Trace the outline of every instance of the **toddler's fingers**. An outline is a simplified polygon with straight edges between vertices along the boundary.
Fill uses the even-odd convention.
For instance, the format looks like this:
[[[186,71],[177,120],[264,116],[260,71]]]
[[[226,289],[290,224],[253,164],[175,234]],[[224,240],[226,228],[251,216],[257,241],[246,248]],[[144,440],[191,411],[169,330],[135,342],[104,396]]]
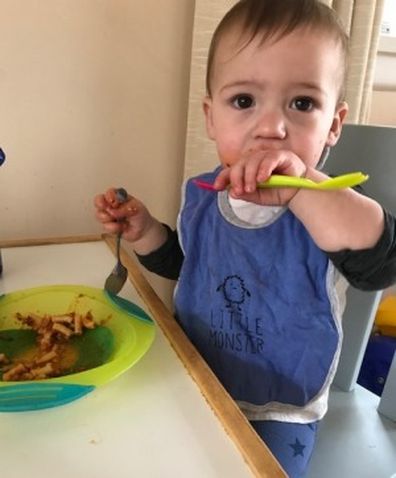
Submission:
[[[276,165],[270,162],[263,162],[265,163],[261,163],[258,169],[256,177],[257,182],[263,182],[269,179],[272,174],[274,174]]]
[[[234,195],[238,196],[244,193],[245,183],[245,166],[244,162],[238,162],[230,168],[230,180],[232,191]]]
[[[276,152],[266,149],[260,149],[256,150],[249,150],[244,156],[246,162],[245,177],[245,191],[249,193],[254,191],[257,186],[257,182],[266,181],[272,173],[274,169],[276,161]]]
[[[114,218],[118,220],[127,219],[137,215],[139,212],[143,211],[143,206],[141,202],[132,196],[128,196],[128,200],[120,205],[117,209],[110,209],[109,212]]]
[[[103,224],[107,223],[114,222],[114,217],[109,214],[104,210],[98,209],[95,214],[95,215],[99,222],[103,223]]]
[[[104,193],[104,197],[107,203],[112,204],[113,204],[116,198],[116,195],[115,188],[110,188]]]
[[[99,194],[94,197],[94,205],[97,210],[105,210],[108,206],[108,205],[103,194]]]
[[[112,222],[108,222],[103,224],[103,229],[104,227],[105,231],[111,234],[116,234],[123,231],[124,229],[124,227],[122,223]]]
[[[244,179],[244,192],[250,194],[248,193],[253,193],[257,190],[258,175],[260,168],[261,163],[264,161],[260,158],[254,158],[249,161],[245,164]]]
[[[117,193],[117,189],[115,188],[109,188],[105,193],[104,195],[105,199],[109,205],[113,208],[118,208],[122,202],[120,202],[119,197]]]
[[[215,180],[213,186],[214,184],[215,189],[219,190],[220,191],[226,189],[226,188],[230,183],[230,169],[228,168],[224,168],[218,175]]]

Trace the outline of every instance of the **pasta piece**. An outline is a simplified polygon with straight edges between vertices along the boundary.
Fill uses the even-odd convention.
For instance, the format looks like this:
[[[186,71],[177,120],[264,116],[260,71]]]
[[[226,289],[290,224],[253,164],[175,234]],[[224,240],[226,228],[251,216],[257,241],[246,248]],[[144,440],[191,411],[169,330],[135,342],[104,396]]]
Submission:
[[[4,353],[0,353],[0,365],[1,365],[9,363],[9,361],[7,357]]]
[[[90,312],[89,312],[84,316],[82,316],[82,323],[85,328],[93,329],[95,327],[95,323],[92,316]]]
[[[75,314],[74,327],[74,333],[77,335],[81,335],[83,327],[82,319],[81,315],[77,314]]]
[[[58,332],[67,338],[71,337],[72,334],[73,336],[73,331],[64,325],[59,323],[54,323],[52,329],[54,331]]]
[[[73,323],[74,319],[75,318],[71,315],[63,315],[59,316],[52,316],[51,320],[55,323],[65,323],[69,324]],[[74,313],[73,315],[75,315]]]
[[[37,358],[36,363],[39,364],[44,364],[58,357],[57,351],[54,349],[52,349],[52,350]]]

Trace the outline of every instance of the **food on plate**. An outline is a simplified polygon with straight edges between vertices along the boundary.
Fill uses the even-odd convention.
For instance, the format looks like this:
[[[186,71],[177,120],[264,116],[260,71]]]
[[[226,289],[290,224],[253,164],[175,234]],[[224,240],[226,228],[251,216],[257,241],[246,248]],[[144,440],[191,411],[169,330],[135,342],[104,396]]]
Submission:
[[[5,353],[0,353],[0,370],[3,381],[20,381],[45,379],[62,375],[76,361],[76,353],[69,341],[73,336],[82,335],[85,329],[94,329],[96,325],[90,311],[84,315],[72,312],[67,314],[57,315],[47,315],[41,316],[34,314],[24,315],[17,313],[16,317],[23,325],[37,333],[36,346],[28,351],[21,357],[10,359]]]

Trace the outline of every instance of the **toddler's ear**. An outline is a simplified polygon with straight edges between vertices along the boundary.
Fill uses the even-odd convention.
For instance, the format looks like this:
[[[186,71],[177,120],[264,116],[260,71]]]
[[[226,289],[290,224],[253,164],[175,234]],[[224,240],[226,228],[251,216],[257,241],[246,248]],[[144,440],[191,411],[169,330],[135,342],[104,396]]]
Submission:
[[[330,130],[328,134],[328,138],[326,144],[328,146],[334,146],[337,142],[340,136],[343,124],[345,119],[348,112],[348,104],[345,102],[340,102],[337,107],[334,116],[332,124]]]
[[[215,139],[215,135],[213,122],[212,113],[212,99],[208,96],[206,96],[203,101],[203,108],[205,116],[206,125],[206,129],[208,137],[213,140]]]

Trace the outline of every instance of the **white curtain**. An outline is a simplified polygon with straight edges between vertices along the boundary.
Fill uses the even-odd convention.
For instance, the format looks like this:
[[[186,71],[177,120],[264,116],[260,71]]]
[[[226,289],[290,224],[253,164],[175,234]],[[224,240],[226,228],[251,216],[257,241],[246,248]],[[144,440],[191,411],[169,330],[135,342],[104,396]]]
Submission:
[[[367,119],[371,96],[374,66],[378,43],[384,0],[322,0],[336,10],[350,36],[350,58],[346,89],[347,98],[350,108],[348,116],[348,123],[364,123]],[[213,143],[207,139],[206,134],[202,109],[202,99],[205,93],[205,74],[207,53],[212,33],[219,21],[228,9],[234,4],[236,0],[196,0],[191,65],[191,74],[184,177],[188,177],[199,172],[212,169],[217,163],[216,153]]]
[[[209,170],[214,168],[218,161],[216,155],[214,145],[211,141],[207,139],[202,108],[202,100],[205,94],[205,83],[206,63],[208,50],[212,34],[218,23],[225,13],[235,4],[235,0],[196,0],[195,9],[191,62],[190,85],[188,117],[185,160],[184,177],[188,177],[199,172]]]
[[[349,70],[347,78],[346,95],[350,108],[348,116],[348,122],[353,123],[366,123],[368,119],[374,76],[374,70],[380,32],[380,27],[384,4],[384,0],[334,0],[331,2],[326,2],[337,12],[343,23],[350,37],[350,47]]]

